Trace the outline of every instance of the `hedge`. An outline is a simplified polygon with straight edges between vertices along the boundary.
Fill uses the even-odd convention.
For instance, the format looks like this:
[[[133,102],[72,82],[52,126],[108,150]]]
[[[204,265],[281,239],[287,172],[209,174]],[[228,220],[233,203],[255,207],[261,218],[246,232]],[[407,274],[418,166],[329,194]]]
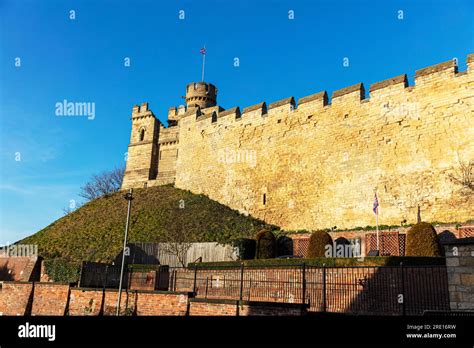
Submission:
[[[333,242],[331,236],[327,232],[323,231],[314,231],[309,238],[308,255],[309,258],[313,258],[324,257],[326,252],[326,246],[328,245],[332,246]]]
[[[255,254],[256,259],[265,259],[274,258],[276,255],[276,240],[275,236],[272,231],[267,230],[263,230],[257,234],[256,239],[256,256]]]
[[[238,259],[241,260],[253,259],[255,258],[256,250],[256,241],[253,239],[242,238],[237,240],[233,241],[233,245],[238,251]]]
[[[166,265],[154,264],[128,264],[128,269],[137,272],[143,272],[156,271],[160,269],[160,267],[164,266]]]
[[[80,273],[80,265],[74,262],[72,262],[59,258],[54,259],[49,259],[42,261],[44,262],[45,272],[49,278],[56,282],[70,283],[74,283],[79,281]]]
[[[431,224],[425,222],[421,222],[416,224],[407,232],[406,251],[406,255],[411,256],[432,256],[434,257],[442,255],[442,249],[439,243],[437,234],[434,228]]]
[[[301,266],[303,263],[307,266],[326,266],[330,267],[357,266],[399,266],[401,262],[404,266],[441,265],[445,265],[445,257],[417,257],[395,256],[380,256],[378,257],[365,257],[362,261],[358,261],[358,258],[325,258],[325,257],[309,259],[302,258],[286,259],[261,259],[238,261],[206,262],[200,263],[192,263],[188,264],[188,268],[207,268],[226,267],[233,268],[240,267],[242,262],[245,267],[268,267]]]
[[[286,236],[283,235],[277,238],[277,255],[280,256],[293,255],[293,240],[290,238]]]

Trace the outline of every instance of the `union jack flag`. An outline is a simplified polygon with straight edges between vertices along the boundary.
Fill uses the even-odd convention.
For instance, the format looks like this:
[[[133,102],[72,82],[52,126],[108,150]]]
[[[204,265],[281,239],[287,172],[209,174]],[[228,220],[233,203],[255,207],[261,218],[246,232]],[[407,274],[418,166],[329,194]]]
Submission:
[[[375,194],[373,206],[373,210],[374,214],[378,214],[378,207],[379,205],[377,195]]]
[[[204,47],[200,49],[200,53],[204,55],[206,54],[206,48]]]

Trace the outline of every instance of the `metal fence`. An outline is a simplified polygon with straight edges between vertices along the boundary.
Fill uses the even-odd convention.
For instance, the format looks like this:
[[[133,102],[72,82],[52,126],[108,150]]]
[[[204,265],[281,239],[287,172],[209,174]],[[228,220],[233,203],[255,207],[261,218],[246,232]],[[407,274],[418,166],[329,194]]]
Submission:
[[[132,267],[127,266],[124,273],[123,284],[123,289],[140,290],[169,290],[169,267],[157,265],[152,269],[144,270],[136,270]],[[119,288],[121,266],[100,263],[88,262],[83,262],[80,275],[79,286],[89,288]]]
[[[245,267],[215,267],[211,269],[197,268],[192,269],[180,268],[170,269],[170,290],[179,291],[193,291],[198,298],[210,298],[297,303],[308,303],[312,312],[340,312],[358,314],[399,315],[421,315],[424,311],[449,310],[449,299],[446,266],[424,266],[338,267],[322,267],[308,266],[304,265],[299,266]]]

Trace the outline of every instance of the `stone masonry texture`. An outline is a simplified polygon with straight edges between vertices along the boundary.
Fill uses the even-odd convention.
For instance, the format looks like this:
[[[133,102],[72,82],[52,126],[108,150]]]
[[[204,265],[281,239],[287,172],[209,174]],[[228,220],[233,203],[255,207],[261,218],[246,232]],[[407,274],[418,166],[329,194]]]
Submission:
[[[173,183],[176,187],[201,194],[237,210],[289,230],[305,229],[310,230],[332,227],[348,228],[375,224],[371,208],[374,192],[378,193],[380,208],[380,224],[399,225],[401,221],[415,222],[418,205],[425,221],[463,222],[473,218],[474,193],[451,178],[461,178],[461,164],[474,160],[474,54],[467,57],[467,72],[459,72],[453,60],[416,71],[414,86],[409,86],[404,74],[371,85],[367,97],[363,84],[359,83],[334,92],[330,101],[325,91],[299,99],[298,103],[291,97],[269,103],[262,102],[250,107],[225,110],[218,106],[204,104],[169,109],[169,126],[165,128],[149,109],[147,103],[133,108],[131,137],[123,189]],[[204,87],[200,84],[192,96],[205,101]],[[187,94],[191,93],[192,85],[188,85]]]
[[[450,299],[450,304],[451,310],[474,310],[474,241],[470,237],[471,241],[468,243],[464,243],[460,240],[454,244],[445,245],[445,250],[448,278],[448,284]]]

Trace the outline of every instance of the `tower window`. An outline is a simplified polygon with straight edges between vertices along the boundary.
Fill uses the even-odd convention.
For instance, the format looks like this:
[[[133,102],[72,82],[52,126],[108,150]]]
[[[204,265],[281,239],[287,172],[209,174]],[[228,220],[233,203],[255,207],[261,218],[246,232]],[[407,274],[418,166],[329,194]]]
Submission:
[[[145,136],[145,129],[141,129],[139,139],[139,141],[143,141]]]
[[[266,193],[264,193],[263,195],[263,199],[262,202],[263,200],[263,205],[266,205]]]
[[[161,161],[162,157],[162,151],[159,151],[159,158]]]

